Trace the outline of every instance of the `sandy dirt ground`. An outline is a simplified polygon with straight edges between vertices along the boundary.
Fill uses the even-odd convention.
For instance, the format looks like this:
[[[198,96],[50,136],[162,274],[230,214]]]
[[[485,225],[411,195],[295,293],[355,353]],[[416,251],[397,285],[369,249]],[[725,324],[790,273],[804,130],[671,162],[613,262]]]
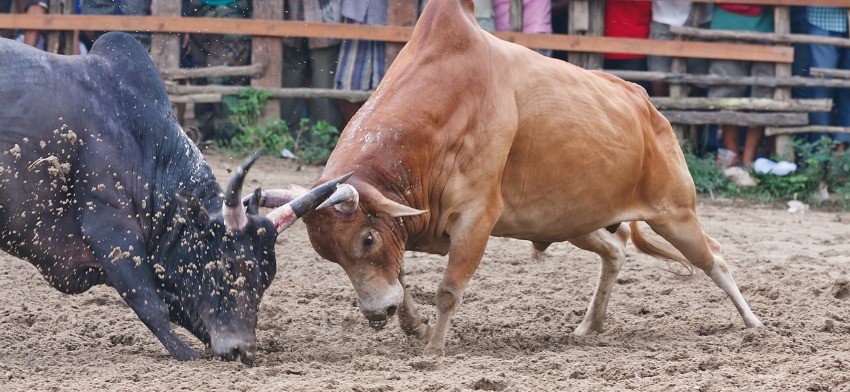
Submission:
[[[587,337],[573,336],[594,287],[599,266],[598,257],[567,244],[552,245],[543,261],[533,261],[529,242],[492,237],[485,256],[448,334],[447,354],[443,359],[421,356],[423,342],[406,339],[395,319],[382,331],[373,331],[358,310],[356,295],[341,268],[319,258],[311,248],[302,222],[288,230],[278,239],[278,275],[263,300],[258,328],[259,354],[254,366],[216,360],[207,351],[202,360],[183,364],[174,360],[110,287],[98,287],[74,297],[53,290],[29,263],[4,254],[0,255],[0,390],[77,390],[366,391],[554,391],[558,390],[759,391],[850,391],[850,213],[820,212],[792,215],[780,209],[704,202],[698,208],[706,230],[723,244],[724,253],[746,298],[766,328],[747,331],[730,301],[702,272],[682,277],[664,270],[675,266],[638,253],[629,245],[628,259],[615,287],[604,333]],[[405,263],[409,283],[422,312],[433,320],[435,291],[447,258],[408,252]],[[322,168],[304,167],[277,159],[263,158],[248,175],[247,187],[282,187],[291,183],[308,186],[318,179]],[[208,153],[220,182],[229,179],[225,169],[236,164],[230,158]],[[202,344],[183,333],[196,349],[204,351]]]

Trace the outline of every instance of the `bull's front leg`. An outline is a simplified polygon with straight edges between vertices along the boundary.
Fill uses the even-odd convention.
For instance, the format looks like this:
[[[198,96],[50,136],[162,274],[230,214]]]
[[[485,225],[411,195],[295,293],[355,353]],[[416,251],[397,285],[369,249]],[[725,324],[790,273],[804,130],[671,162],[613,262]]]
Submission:
[[[495,221],[496,211],[490,211],[492,216],[481,214],[472,214],[462,217],[450,228],[449,233],[452,239],[449,254],[449,262],[436,294],[436,305],[437,311],[436,320],[431,335],[425,348],[425,353],[437,356],[443,356],[445,351],[445,341],[452,317],[461,303],[465,289],[481,261],[491,232]]]
[[[106,274],[107,280],[117,291],[144,324],[149,328],[165,347],[174,359],[183,361],[198,359],[198,354],[177,335],[170,323],[167,305],[157,292],[156,280],[152,267],[148,262],[144,243],[137,227],[133,229],[131,221],[115,219],[118,215],[93,213],[86,216],[82,225],[84,236]]]
[[[398,312],[400,327],[407,336],[412,336],[420,339],[424,339],[428,337],[430,333],[430,327],[427,323],[427,319],[423,319],[417,309],[416,304],[410,294],[408,285],[404,282],[404,274],[403,269],[399,276],[399,281],[403,288],[404,292],[403,300]]]

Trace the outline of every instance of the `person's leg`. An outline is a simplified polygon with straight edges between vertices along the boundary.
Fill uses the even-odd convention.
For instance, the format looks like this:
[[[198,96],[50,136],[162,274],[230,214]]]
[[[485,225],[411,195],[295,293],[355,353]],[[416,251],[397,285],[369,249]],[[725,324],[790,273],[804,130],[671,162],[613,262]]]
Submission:
[[[758,154],[759,147],[763,138],[764,132],[764,127],[750,127],[747,131],[744,144],[744,148],[741,157],[741,162],[744,166],[751,167]],[[773,63],[759,62],[754,62],[750,64],[750,75],[757,77],[768,78],[775,76],[775,66]],[[773,98],[773,89],[761,86],[753,86],[751,89],[751,96],[754,98]]]
[[[720,124],[724,148],[734,153],[736,157],[728,160],[722,159],[719,163],[725,166],[729,166],[739,164],[740,152],[739,130],[737,125]],[[712,60],[709,67],[709,74],[728,77],[742,77],[748,75],[748,63],[739,61],[725,60]],[[708,93],[708,98],[728,98],[741,97],[745,96],[746,90],[746,86],[731,86],[717,85],[711,87]],[[717,155],[721,157],[721,151]]]
[[[834,96],[835,101],[836,119],[836,125],[844,127],[850,127],[850,88],[837,89]],[[839,69],[850,70],[850,48],[845,47],[839,49]],[[842,143],[836,148],[839,150],[846,150],[850,141],[850,134],[844,133],[839,133],[834,135],[834,139]],[[842,36],[847,39],[847,33]]]
[[[672,58],[668,56],[647,56],[647,62],[648,70],[654,72],[670,72],[672,68]],[[650,33],[649,38],[655,40],[672,40],[673,36],[670,32],[670,25],[652,21],[650,27]],[[669,83],[662,81],[652,81],[651,85],[654,96],[669,96]]]
[[[838,48],[833,46],[808,44],[808,56],[810,63],[810,68],[828,68],[833,69],[838,67],[839,63],[839,55]],[[835,89],[828,87],[808,87],[807,92],[808,98],[817,99],[831,98],[837,101]],[[833,112],[814,112],[809,114],[809,125],[823,125],[827,126],[833,124]],[[819,36],[830,36],[830,33],[813,25],[809,24],[808,34]],[[827,135],[822,133],[809,134],[809,141],[815,141]]]
[[[304,87],[304,83],[306,78],[308,64],[310,61],[307,50],[302,47],[285,46],[283,54],[283,63],[282,86],[285,88]],[[286,123],[291,134],[297,131],[300,121],[306,114],[306,100],[302,98],[288,98],[280,100],[281,112],[281,117]]]
[[[334,87],[335,71],[337,67],[337,62],[339,51],[339,47],[336,45],[324,48],[316,48],[309,51],[312,58],[312,88],[332,89]],[[328,98],[312,99],[310,118],[314,123],[322,119],[340,130],[343,125],[340,112],[336,101]]]
[[[720,126],[722,133],[723,145],[725,149],[735,154],[730,158],[725,158],[725,162],[721,162],[722,166],[728,167],[729,166],[734,166],[740,163],[740,139],[739,126],[725,124]]]

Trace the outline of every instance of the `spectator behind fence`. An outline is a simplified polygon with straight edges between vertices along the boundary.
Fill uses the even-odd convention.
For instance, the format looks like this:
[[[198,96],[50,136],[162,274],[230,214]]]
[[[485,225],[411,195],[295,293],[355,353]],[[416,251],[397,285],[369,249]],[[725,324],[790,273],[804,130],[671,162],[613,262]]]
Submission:
[[[335,88],[345,90],[374,90],[380,82],[386,70],[386,46],[384,41],[352,40],[343,40],[340,46],[339,58],[335,78]],[[387,15],[388,5],[387,0],[347,0],[343,2],[342,10],[343,22],[351,24],[361,24],[383,26],[387,24]],[[350,118],[360,105],[342,101],[340,105],[345,119]]]
[[[151,0],[81,0],[80,9],[80,14],[97,15],[122,15],[145,16],[150,15]],[[106,31],[86,31],[81,33],[81,38],[85,43],[87,48],[90,48],[92,43]],[[127,32],[149,49],[150,47],[151,37],[150,33],[144,32]]]
[[[340,40],[331,38],[309,38],[289,37],[283,39],[284,46],[283,61],[283,87],[306,87],[309,80],[314,88],[332,89],[334,85],[334,75],[337,68]],[[323,120],[340,129],[342,124],[340,111],[335,101],[327,98],[312,99],[308,108],[306,99],[281,99],[281,113],[291,133],[298,129],[301,117],[307,117],[314,123]],[[342,23],[341,11],[342,0],[317,1],[313,0],[287,0],[284,15],[286,20],[329,23]]]
[[[493,13],[496,31],[508,32],[508,31],[532,34],[552,34],[551,0],[493,0]],[[533,49],[546,56],[551,56],[552,51],[548,49]]]
[[[645,39],[649,37],[652,2],[636,0],[607,0],[605,6],[605,36],[612,37],[635,38]],[[647,71],[647,56],[642,54],[606,53],[604,59],[603,68],[613,70]],[[648,91],[652,91],[648,82],[642,81],[638,83]]]
[[[738,4],[716,4],[714,8],[711,29],[718,30],[741,30],[761,32],[773,32],[773,10],[765,6]],[[721,124],[723,144],[727,151],[722,151],[718,154],[725,157],[721,162],[723,166],[729,166],[742,164],[749,167],[754,163],[764,131],[764,127],[749,127],[746,133],[743,150],[740,147],[740,138],[739,125]],[[774,63],[727,60],[712,60],[709,71],[713,75],[734,78],[749,76],[766,77],[773,77],[775,68]],[[748,86],[726,86],[716,85],[709,90],[709,98],[723,98],[746,97]],[[769,87],[757,86],[751,86],[749,96],[756,98],[773,98],[773,89]]]
[[[251,36],[234,34],[221,35],[213,34],[192,34],[190,38],[192,62],[196,67],[221,66],[244,66],[250,64],[251,56]],[[195,114],[199,124],[199,129],[205,139],[215,138],[230,139],[237,131],[235,125],[231,122],[229,108],[223,103],[197,103],[195,107]],[[246,19],[251,17],[251,7],[250,0],[191,0],[188,5],[187,15],[194,17],[229,18],[241,18]],[[194,81],[199,84],[234,85],[249,85],[249,77],[217,77]]]
[[[805,19],[803,24],[804,34],[835,37],[848,38],[848,8],[809,6],[804,9]],[[832,112],[814,112],[809,114],[810,125],[837,126],[850,127],[850,89],[842,88],[818,87],[808,87],[804,93],[807,98],[833,98],[834,108]],[[850,70],[850,48],[815,44],[809,44],[800,48],[807,52],[802,56],[808,59],[810,68],[824,68]],[[850,141],[850,134],[833,134],[833,138],[841,143],[837,148],[844,151]],[[828,135],[819,133],[810,135],[810,142]]]
[[[655,40],[673,40],[677,37],[669,31],[672,26],[684,26],[688,24],[706,28],[711,18],[710,12],[705,15],[699,15],[699,21],[691,21],[693,12],[692,2],[670,1],[652,1],[652,17],[649,38]],[[671,72],[673,59],[668,56],[656,56],[650,55],[647,59],[648,70],[654,72]],[[704,74],[708,73],[709,60],[705,59],[687,59],[686,72],[690,74]],[[653,81],[651,84],[654,96],[669,96],[669,83],[662,81]]]
[[[480,27],[487,31],[491,32],[496,31],[494,12],[493,0],[474,0],[474,13]]]
[[[46,14],[49,8],[49,0],[15,0],[14,2],[18,13],[24,13],[32,15],[42,15]],[[44,40],[39,30],[25,30],[20,38],[21,41],[30,46],[36,47],[43,50],[44,48]],[[0,13],[10,13],[13,0],[0,0]]]

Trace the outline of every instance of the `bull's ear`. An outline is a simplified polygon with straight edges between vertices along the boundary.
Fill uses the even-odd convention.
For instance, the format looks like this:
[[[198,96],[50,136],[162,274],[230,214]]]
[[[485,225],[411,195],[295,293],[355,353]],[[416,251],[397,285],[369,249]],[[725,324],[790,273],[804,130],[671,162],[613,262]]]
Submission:
[[[198,198],[193,195],[182,193],[176,193],[175,197],[182,212],[187,219],[199,226],[206,226],[209,221],[209,214]]]
[[[246,212],[250,215],[258,215],[259,213],[260,200],[262,195],[262,189],[258,187],[249,198]]]
[[[376,201],[377,209],[382,212],[394,217],[399,217],[419,215],[427,212],[427,210],[419,210],[393,201],[381,195]]]

